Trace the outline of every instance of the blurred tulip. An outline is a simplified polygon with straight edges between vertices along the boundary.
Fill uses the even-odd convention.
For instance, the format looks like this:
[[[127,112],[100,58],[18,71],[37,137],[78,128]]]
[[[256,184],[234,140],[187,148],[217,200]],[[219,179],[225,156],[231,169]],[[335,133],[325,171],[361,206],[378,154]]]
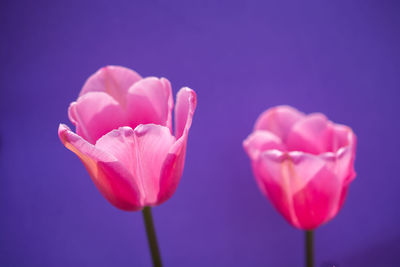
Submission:
[[[279,106],[270,109],[261,114],[255,124],[254,131],[243,143],[244,148],[251,160],[253,171],[257,182],[261,190],[271,201],[275,207],[289,223],[298,228],[306,230],[311,230],[332,219],[338,212],[343,205],[350,182],[355,178],[354,164],[356,145],[356,137],[350,128],[346,126],[332,123],[323,114],[317,113],[306,115],[289,106]]]
[[[183,88],[178,92],[175,110],[175,135],[172,134],[172,116],[173,102],[171,86],[168,80],[164,78],[159,79],[154,77],[143,78],[135,72],[126,68],[117,66],[108,66],[99,70],[87,80],[80,93],[78,100],[69,106],[69,118],[76,127],[76,133],[72,132],[66,125],[60,124],[58,132],[60,138],[64,145],[81,159],[96,186],[107,200],[120,209],[135,211],[147,206],[153,206],[158,205],[170,198],[176,189],[183,171],[187,139],[196,105],[196,95],[194,91],[188,88]]]

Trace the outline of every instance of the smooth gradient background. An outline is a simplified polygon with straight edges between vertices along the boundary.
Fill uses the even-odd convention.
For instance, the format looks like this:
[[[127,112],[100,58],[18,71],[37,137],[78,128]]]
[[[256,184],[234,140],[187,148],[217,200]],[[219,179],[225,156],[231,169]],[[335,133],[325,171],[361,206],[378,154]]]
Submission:
[[[101,67],[110,64],[127,66],[146,76],[166,77],[172,82],[174,95],[182,85],[195,89],[198,95],[198,106],[190,134],[185,169],[178,191],[167,203],[153,209],[163,259],[166,266],[303,266],[303,233],[289,226],[260,192],[253,178],[248,158],[242,148],[242,140],[249,134],[258,115],[267,108],[279,104],[290,104],[305,112],[324,112],[332,121],[350,125],[359,138],[356,165],[357,177],[352,185],[345,205],[336,218],[316,231],[316,266],[400,266],[400,235],[399,116],[398,107],[400,92],[400,4],[396,1],[167,1],[99,1],[1,1],[0,6],[0,89],[0,266],[151,266],[141,213],[126,213],[112,207],[98,192],[78,158],[61,144],[57,135],[58,124],[62,122],[72,126],[66,115],[69,102],[75,100],[86,78]]]

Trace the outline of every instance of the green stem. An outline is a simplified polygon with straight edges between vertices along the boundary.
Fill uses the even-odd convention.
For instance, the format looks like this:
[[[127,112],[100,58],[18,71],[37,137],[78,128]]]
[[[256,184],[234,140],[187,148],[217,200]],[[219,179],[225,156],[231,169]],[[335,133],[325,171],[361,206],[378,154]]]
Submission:
[[[161,257],[160,254],[157,241],[154,225],[152,216],[151,209],[150,207],[145,207],[142,211],[147,235],[148,239],[154,267],[162,267]]]
[[[314,267],[314,232],[311,230],[306,230],[305,233],[305,251],[306,267]]]

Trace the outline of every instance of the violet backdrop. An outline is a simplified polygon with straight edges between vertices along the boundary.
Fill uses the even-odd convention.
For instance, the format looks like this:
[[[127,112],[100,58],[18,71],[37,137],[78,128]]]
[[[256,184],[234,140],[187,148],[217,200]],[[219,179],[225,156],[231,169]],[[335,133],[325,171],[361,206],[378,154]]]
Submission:
[[[316,231],[316,266],[400,266],[400,192],[398,153],[400,145],[398,104],[400,93],[400,4],[396,1],[160,1],[1,1],[0,6],[0,56],[2,67],[0,74],[0,171],[0,266],[150,266],[150,258],[141,213],[126,213],[112,207],[98,192],[78,158],[63,146],[57,136],[58,123],[62,122],[72,126],[66,115],[69,102],[75,100],[86,78],[101,67],[110,64],[126,66],[145,76],[167,77],[172,83],[174,95],[182,85],[192,87],[198,93],[198,105],[189,138],[185,170],[176,194],[169,201],[153,210],[163,259],[166,266],[301,266],[303,262],[303,233],[289,226],[259,191],[252,175],[249,160],[242,148],[242,140],[249,134],[258,115],[269,107],[287,103],[305,112],[323,112],[333,121],[351,126],[359,138],[356,165],[357,177],[352,185],[345,205],[336,218]]]

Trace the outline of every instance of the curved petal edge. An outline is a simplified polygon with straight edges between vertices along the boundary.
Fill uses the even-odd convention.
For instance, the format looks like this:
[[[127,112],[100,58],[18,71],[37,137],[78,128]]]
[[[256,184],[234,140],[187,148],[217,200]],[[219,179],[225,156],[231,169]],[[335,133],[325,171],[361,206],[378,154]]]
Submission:
[[[60,124],[58,131],[59,137],[64,145],[78,156],[86,168],[89,174],[96,186],[104,197],[113,205],[120,209],[128,211],[134,211],[139,210],[143,207],[140,202],[140,194],[136,184],[133,182],[133,178],[127,169],[113,156],[97,148],[73,132],[64,124]]]
[[[158,204],[162,203],[171,197],[176,190],[183,172],[188,134],[191,126],[197,103],[197,98],[196,94],[192,89],[185,87],[180,90],[177,95],[177,100],[175,110],[175,136],[177,140],[171,148],[163,165],[160,181],[160,191],[158,197]]]

